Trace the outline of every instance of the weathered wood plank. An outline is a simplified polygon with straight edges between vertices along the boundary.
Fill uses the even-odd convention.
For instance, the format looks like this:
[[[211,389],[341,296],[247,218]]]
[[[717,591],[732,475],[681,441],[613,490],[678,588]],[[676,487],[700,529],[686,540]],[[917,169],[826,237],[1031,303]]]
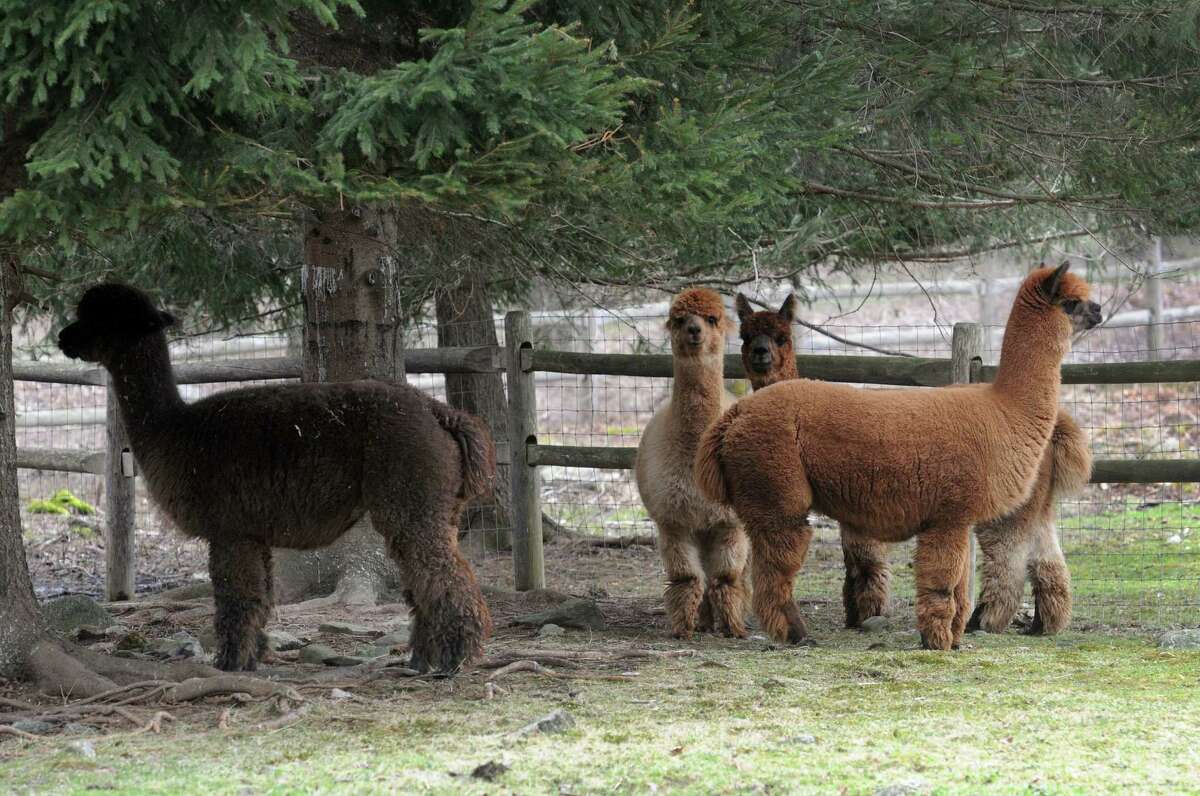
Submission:
[[[542,516],[540,497],[540,473],[529,458],[530,442],[536,442],[537,425],[536,392],[533,372],[525,366],[526,355],[532,347],[532,330],[529,313],[522,311],[512,311],[505,318],[508,413],[507,420],[511,461],[509,470],[511,487],[513,536],[513,560],[516,591],[523,591],[545,588],[545,579]]]
[[[1091,483],[1177,483],[1200,482],[1200,460],[1160,460],[1094,460]]]
[[[1200,482],[1200,460],[1097,460],[1094,465],[1091,481],[1095,483],[1155,483]],[[541,466],[588,467],[603,469],[633,469],[637,449],[630,447],[597,447],[542,445],[530,445],[527,452],[529,463]]]
[[[1067,364],[1062,366],[1062,384],[1116,384],[1167,383],[1200,381],[1200,360],[1170,360],[1166,361],[1150,361],[1074,364]],[[989,382],[995,379],[996,366],[983,366],[980,370],[980,380]]]
[[[65,472],[87,473],[101,475],[105,474],[105,450],[87,450],[36,448],[18,448],[16,452],[17,467],[21,469],[30,469]]]
[[[106,392],[106,436],[105,469],[106,530],[105,534],[106,598],[111,601],[132,599],[135,593],[136,556],[135,535],[136,516],[135,479],[132,471],[126,473],[123,464],[131,444],[121,416],[116,391],[110,385]]]
[[[797,367],[802,376],[826,381],[908,386],[941,386],[950,383],[950,359],[850,356],[797,355]],[[533,370],[547,372],[649,377],[670,377],[672,373],[672,357],[668,355],[599,354],[595,353],[554,351],[536,349],[529,354]],[[740,356],[732,354],[725,357],[724,374],[726,378],[745,378]]]

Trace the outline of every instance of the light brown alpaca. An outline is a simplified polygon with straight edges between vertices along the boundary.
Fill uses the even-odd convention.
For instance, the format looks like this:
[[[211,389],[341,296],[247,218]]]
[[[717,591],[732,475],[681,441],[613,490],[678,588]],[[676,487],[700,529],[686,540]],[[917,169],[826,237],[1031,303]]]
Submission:
[[[1086,438],[1068,414],[1060,410],[1030,498],[1010,515],[975,527],[983,559],[981,595],[967,628],[1003,633],[1018,610],[1027,570],[1035,595],[1035,616],[1025,633],[1053,635],[1067,626],[1071,615],[1070,576],[1056,538],[1055,502],[1078,493],[1086,485],[1092,466]],[[735,304],[739,318],[742,362],[754,390],[781,381],[799,378],[792,337],[796,300],[790,295],[778,311],[754,311],[746,297],[739,293]],[[864,619],[885,613],[889,600],[888,544],[847,531],[841,527],[841,539],[846,570],[843,591],[846,627],[859,627]]]
[[[1035,609],[1033,620],[1024,630],[1028,634],[1053,635],[1065,628],[1071,619],[1071,580],[1064,556],[1058,543],[1055,522],[1057,500],[1079,494],[1089,481],[1092,461],[1086,437],[1071,417],[1060,409],[1046,454],[1042,460],[1032,494],[1025,503],[1009,515],[976,526],[976,534],[983,560],[979,601],[967,627],[1000,634],[1010,625],[1019,607],[1026,574],[1032,585]]]
[[[970,610],[967,588],[967,536],[972,526],[1010,513],[1028,499],[1057,416],[1061,361],[1069,348],[1073,329],[1089,328],[1100,321],[1099,306],[1088,300],[1088,285],[1063,267],[1037,269],[1023,282],[1010,313],[995,382],[946,390],[865,390],[803,379],[781,382],[758,391],[733,406],[705,432],[697,457],[697,483],[705,497],[734,507],[749,536],[753,553],[754,607],[764,627],[775,639],[799,642],[808,632],[792,596],[793,580],[804,561],[812,535],[807,513],[818,510],[870,538],[889,543],[917,536],[915,559],[918,628],[925,648],[945,650],[959,644]]]
[[[723,388],[723,367],[726,332],[731,328],[719,295],[707,289],[688,289],[674,299],[667,324],[672,344],[674,376],[670,401],[653,416],[642,435],[635,466],[636,481],[642,502],[659,529],[659,547],[668,580],[665,599],[673,636],[689,639],[695,630],[714,630],[742,638],[746,633],[744,621],[747,599],[743,576],[748,550],[747,538],[732,510],[702,497],[695,483],[694,464],[697,446],[704,431],[736,399]]]

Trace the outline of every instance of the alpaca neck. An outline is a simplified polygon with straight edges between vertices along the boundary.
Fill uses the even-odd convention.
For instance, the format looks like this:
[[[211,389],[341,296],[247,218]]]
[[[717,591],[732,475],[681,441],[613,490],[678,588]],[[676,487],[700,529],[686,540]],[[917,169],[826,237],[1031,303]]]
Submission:
[[[688,357],[674,356],[674,380],[671,397],[673,415],[681,429],[692,430],[698,435],[721,414],[723,391],[723,357],[719,354]]]
[[[126,428],[136,447],[137,440],[185,405],[178,391],[170,361],[166,338],[161,332],[145,336],[133,346],[117,355],[108,367]]]
[[[1006,325],[999,363],[993,389],[1039,421],[1047,421],[1047,435],[1057,413],[1061,380],[1061,363],[1067,349],[1068,339],[1064,331],[1065,317],[1058,308],[1049,305],[1034,296],[1021,294],[1015,302]]]
[[[756,391],[772,384],[783,381],[798,379],[799,375],[796,365],[794,356],[789,355],[781,368],[774,368],[768,373],[760,374],[747,370],[752,389]]]

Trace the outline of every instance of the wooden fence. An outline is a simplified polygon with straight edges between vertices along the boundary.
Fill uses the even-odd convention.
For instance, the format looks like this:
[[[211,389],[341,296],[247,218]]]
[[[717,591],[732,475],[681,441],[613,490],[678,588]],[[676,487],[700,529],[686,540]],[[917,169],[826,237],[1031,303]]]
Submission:
[[[506,315],[506,347],[439,348],[405,351],[407,373],[507,373],[509,441],[497,440],[501,458],[511,463],[514,564],[517,588],[523,590],[544,587],[539,466],[632,469],[636,448],[546,445],[538,443],[535,372],[669,378],[673,373],[671,355],[602,354],[536,349],[529,312],[517,311]],[[106,410],[106,449],[100,450],[17,448],[18,468],[90,473],[106,477],[106,570],[108,599],[127,599],[133,596],[134,463],[110,390]],[[996,368],[981,364],[984,329],[978,323],[955,324],[950,358],[797,355],[798,369],[808,377],[827,381],[881,385],[935,387],[954,383],[989,382]],[[1200,381],[1200,360],[1065,364],[1062,371],[1063,384],[1126,384]],[[299,378],[301,369],[299,359],[283,358],[184,363],[174,368],[179,384],[230,382]],[[1200,482],[1200,460],[1121,460],[1096,460],[1091,480],[1095,483],[1155,483]],[[105,385],[105,375],[100,369],[57,364],[13,363],[16,380],[70,384]],[[725,377],[745,378],[739,355],[725,356]]]

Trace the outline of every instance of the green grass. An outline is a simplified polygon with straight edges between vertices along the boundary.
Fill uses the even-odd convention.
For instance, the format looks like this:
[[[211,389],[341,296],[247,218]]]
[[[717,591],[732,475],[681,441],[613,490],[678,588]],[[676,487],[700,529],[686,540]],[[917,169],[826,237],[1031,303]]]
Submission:
[[[1071,634],[1055,639],[972,635],[964,652],[917,652],[907,632],[883,637],[841,632],[823,637],[821,647],[772,650],[761,642],[698,641],[696,657],[639,663],[631,681],[561,680],[516,673],[500,681],[509,693],[484,701],[482,675],[474,674],[414,692],[373,692],[373,705],[324,703],[295,726],[263,734],[237,728],[261,717],[262,706],[235,707],[228,732],[205,726],[173,726],[166,734],[96,741],[97,760],[80,761],[61,749],[67,741],[0,741],[0,791],[78,793],[97,789],[120,793],[373,793],[377,792],[488,793],[866,793],[907,781],[931,793],[1016,793],[1195,792],[1200,768],[1200,653],[1167,653],[1140,639]],[[576,727],[561,734],[516,738],[511,731],[559,706],[573,714]],[[468,776],[474,767],[493,759],[510,768],[492,785]],[[606,649],[602,637],[580,646]],[[866,650],[884,637],[888,649]]]
[[[1200,602],[1200,508],[1194,504],[1167,503],[1141,508],[1132,501],[1127,507],[1102,513],[1064,518],[1058,523],[1064,549],[1071,570],[1076,602],[1085,616],[1090,603],[1117,615],[1107,621],[1135,624],[1170,624],[1163,619],[1176,607],[1190,607],[1193,617]]]

